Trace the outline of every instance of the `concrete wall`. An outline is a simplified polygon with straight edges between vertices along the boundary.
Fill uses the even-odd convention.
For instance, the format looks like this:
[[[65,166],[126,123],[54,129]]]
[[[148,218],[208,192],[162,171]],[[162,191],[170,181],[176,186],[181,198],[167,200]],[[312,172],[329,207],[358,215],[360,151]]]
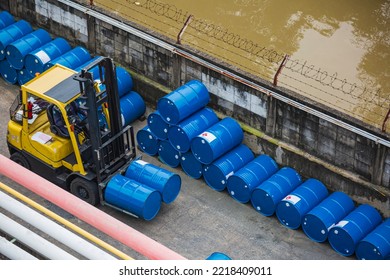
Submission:
[[[37,26],[50,30],[53,35],[65,37],[74,45],[82,45],[88,48],[92,53],[111,57],[120,64],[132,71],[136,89],[153,108],[156,104],[157,99],[190,79],[200,79],[208,88],[212,97],[210,106],[223,115],[231,116],[248,126],[245,141],[256,153],[266,153],[276,158],[279,164],[293,166],[305,177],[314,177],[320,179],[332,190],[341,190],[350,194],[360,203],[367,202],[375,205],[386,216],[390,216],[390,152],[388,148],[375,142],[277,99],[207,67],[163,48],[135,35],[53,0],[10,0],[8,6],[6,1],[1,1],[2,9],[9,8],[12,13],[29,21]],[[203,54],[195,54],[220,67],[227,67],[224,63],[217,61]],[[278,92],[294,99],[299,99],[299,95],[277,87]],[[246,74],[245,78],[271,88],[271,84]],[[314,104],[308,104],[315,109],[326,112],[327,108]],[[335,116],[351,124],[351,119],[340,114]],[[230,68],[234,72],[244,76],[239,70]],[[159,37],[174,45],[168,38]],[[327,110],[334,116],[334,112]],[[356,122],[357,127],[362,125]]]

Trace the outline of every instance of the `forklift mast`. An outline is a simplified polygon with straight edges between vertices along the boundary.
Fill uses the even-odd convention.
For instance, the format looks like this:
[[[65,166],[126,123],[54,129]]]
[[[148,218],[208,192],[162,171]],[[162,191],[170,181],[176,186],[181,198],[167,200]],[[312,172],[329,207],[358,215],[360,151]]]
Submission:
[[[111,59],[106,57],[102,57],[84,68],[81,72],[75,75],[74,79],[78,81],[80,86],[81,98],[86,100],[86,107],[80,108],[88,112],[87,121],[89,128],[90,142],[92,149],[93,164],[91,169],[96,172],[97,182],[99,184],[108,177],[129,161],[129,159],[135,157],[135,153],[133,128],[129,126],[122,128],[118,89],[115,65]],[[98,107],[107,106],[109,117],[109,130],[102,130],[99,125]],[[99,67],[100,80],[105,89],[99,92],[95,90],[94,81],[98,77],[92,77],[92,74],[87,71],[95,67]]]

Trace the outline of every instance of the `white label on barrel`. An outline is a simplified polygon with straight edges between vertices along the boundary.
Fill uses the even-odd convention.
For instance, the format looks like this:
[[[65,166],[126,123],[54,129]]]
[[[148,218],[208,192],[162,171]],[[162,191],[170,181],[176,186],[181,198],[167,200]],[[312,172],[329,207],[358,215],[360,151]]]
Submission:
[[[282,200],[287,201],[288,201],[292,204],[294,205],[300,201],[301,199],[301,198],[295,195],[289,195],[287,196]]]
[[[210,143],[216,139],[216,136],[213,134],[209,132],[203,132],[203,133],[199,135],[201,137],[206,140],[206,141]]]
[[[39,57],[39,58],[43,64],[45,64],[51,60],[50,58],[45,51],[41,50],[35,54],[37,55],[35,56]]]
[[[227,179],[234,174],[234,171],[231,171],[230,173],[226,175],[226,179]]]
[[[136,162],[140,164],[140,165],[144,165],[148,164],[148,163],[142,160],[137,160]]]
[[[336,224],[336,226],[341,227],[343,227],[349,223],[349,221],[345,220],[343,220],[339,222]]]

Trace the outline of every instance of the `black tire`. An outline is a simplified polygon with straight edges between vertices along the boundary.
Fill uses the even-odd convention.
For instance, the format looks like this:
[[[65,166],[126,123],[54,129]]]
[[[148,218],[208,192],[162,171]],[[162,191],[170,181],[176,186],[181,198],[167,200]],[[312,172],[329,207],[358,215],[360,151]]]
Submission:
[[[70,184],[70,192],[77,197],[83,200],[92,205],[97,205],[100,200],[97,183],[78,177],[74,179],[73,179]]]
[[[27,169],[31,170],[31,166],[29,162],[26,158],[27,157],[23,156],[20,152],[14,152],[10,157],[11,160],[26,168]]]

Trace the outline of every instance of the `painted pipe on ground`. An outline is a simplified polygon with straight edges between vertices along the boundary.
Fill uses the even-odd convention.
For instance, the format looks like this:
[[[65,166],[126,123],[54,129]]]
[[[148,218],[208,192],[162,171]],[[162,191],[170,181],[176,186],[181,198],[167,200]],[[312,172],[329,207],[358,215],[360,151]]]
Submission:
[[[123,223],[105,213],[89,204],[81,200],[64,190],[34,173],[26,169],[2,155],[0,155],[0,173],[30,190],[82,220],[126,245],[150,259],[159,259],[184,260],[184,257]]]
[[[3,237],[0,236],[0,253],[8,258],[12,260],[38,260],[37,258],[23,250]]]
[[[131,257],[115,248],[109,244],[100,239],[88,232],[72,223],[60,216],[27,197],[11,188],[0,182],[0,188],[9,194],[33,208],[37,210],[52,219],[62,224],[74,232],[87,239],[109,252],[125,260],[134,260]]]
[[[77,260],[77,258],[68,253],[64,250],[53,244],[27,228],[9,218],[3,214],[0,213],[0,229],[4,232],[8,234],[19,241],[40,254],[45,257],[52,260]]]
[[[42,215],[0,191],[0,206],[20,218],[42,231],[51,236],[60,242],[77,252],[89,259],[96,260],[116,260],[112,256],[88,242]]]

